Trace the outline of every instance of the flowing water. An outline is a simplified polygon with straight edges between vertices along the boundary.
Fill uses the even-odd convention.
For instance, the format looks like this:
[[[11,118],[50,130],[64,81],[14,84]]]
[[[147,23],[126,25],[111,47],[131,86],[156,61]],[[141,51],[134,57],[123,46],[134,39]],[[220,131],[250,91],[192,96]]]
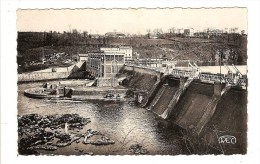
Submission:
[[[149,154],[158,154],[173,155],[185,153],[185,149],[183,149],[183,143],[178,128],[174,127],[151,112],[143,108],[131,106],[126,102],[100,102],[102,101],[90,102],[51,102],[45,99],[34,99],[23,96],[23,91],[28,88],[40,86],[43,84],[41,83],[25,83],[23,84],[18,84],[18,115],[23,115],[35,113],[40,115],[63,114],[76,113],[83,117],[90,118],[91,122],[84,127],[81,131],[83,132],[89,129],[97,130],[109,137],[110,139],[115,141],[115,144],[111,145],[103,146],[85,145],[81,143],[73,143],[69,146],[60,148],[54,151],[45,151],[41,150],[40,153],[44,154],[65,155],[81,155],[78,149],[83,150],[83,153],[93,152],[95,154],[100,154],[104,155],[113,154],[122,154],[120,155],[131,154],[129,147],[134,144],[139,144],[149,151]]]

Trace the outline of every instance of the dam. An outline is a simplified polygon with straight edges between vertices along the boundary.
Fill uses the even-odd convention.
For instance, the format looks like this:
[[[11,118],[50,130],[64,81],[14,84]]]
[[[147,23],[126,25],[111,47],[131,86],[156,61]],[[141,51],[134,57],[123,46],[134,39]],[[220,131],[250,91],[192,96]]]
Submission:
[[[135,111],[145,109],[149,112],[154,114],[155,117],[160,119],[164,126],[173,130],[177,127],[184,136],[188,136],[187,140],[189,149],[192,149],[194,154],[201,154],[205,153],[205,145],[209,145],[212,153],[221,154],[245,154],[247,145],[247,128],[246,124],[247,120],[247,80],[243,70],[236,75],[230,74],[219,74],[207,72],[202,71],[198,68],[177,68],[169,70],[165,70],[131,65],[124,65],[119,71],[113,80],[118,80],[119,88],[121,95],[135,99],[136,107]],[[69,89],[71,99],[79,97],[87,99],[99,92],[98,87],[86,87],[82,89],[78,88],[74,89],[67,88],[64,92],[65,98]],[[83,78],[91,73],[84,72],[84,62],[74,66],[74,71],[69,71],[74,74],[72,77],[68,72],[64,78],[74,77],[79,78]],[[236,137],[237,144],[219,144],[219,137],[229,135]],[[43,78],[38,71],[36,76],[28,77],[22,74],[22,80],[29,80],[33,77],[36,83]],[[99,95],[106,94],[112,91],[101,91]],[[89,82],[93,84],[101,82],[97,78],[96,82]],[[59,88],[59,93],[64,93]],[[108,116],[102,115],[105,119]],[[78,69],[81,73],[76,73]],[[52,78],[56,73],[52,73]],[[112,115],[117,115],[116,112]],[[121,113],[117,110],[119,115]],[[127,120],[130,118],[123,118]],[[42,78],[37,80],[38,77]]]
[[[196,76],[196,70],[195,72],[184,70],[172,70],[172,73],[163,73],[157,70],[147,70],[147,68],[143,68],[131,66],[125,66],[122,70],[122,74],[133,75],[125,82],[125,86],[135,91],[136,96],[142,97],[139,106],[146,108],[161,118],[178,126],[194,136],[199,136],[207,140],[208,144],[211,144],[221,149],[216,136],[227,135],[234,135],[240,142],[235,145],[236,148],[232,148],[225,152],[226,154],[241,153],[246,153],[247,106],[247,89],[246,91],[247,81],[245,75],[241,73],[240,75],[241,79],[231,79],[229,75],[199,72]]]

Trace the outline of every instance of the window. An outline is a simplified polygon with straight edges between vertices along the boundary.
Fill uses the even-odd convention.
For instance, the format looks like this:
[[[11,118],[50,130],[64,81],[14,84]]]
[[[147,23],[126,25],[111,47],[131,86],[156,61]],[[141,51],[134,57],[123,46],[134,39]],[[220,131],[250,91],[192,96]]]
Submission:
[[[118,66],[114,65],[114,67],[112,64],[112,73],[117,73],[118,71]]]
[[[119,55],[116,55],[115,58],[116,61],[119,61]]]
[[[106,67],[105,65],[105,72],[107,73],[111,73],[111,66],[107,65]]]
[[[118,57],[118,61],[121,62],[123,62],[124,58],[124,56],[123,55],[119,55]]]
[[[106,55],[105,57],[105,61],[111,61],[111,55]]]

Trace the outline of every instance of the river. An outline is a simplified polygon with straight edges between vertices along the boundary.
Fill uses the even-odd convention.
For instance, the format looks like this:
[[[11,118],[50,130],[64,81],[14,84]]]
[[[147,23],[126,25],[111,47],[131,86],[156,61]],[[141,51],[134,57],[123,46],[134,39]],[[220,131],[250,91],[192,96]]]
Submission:
[[[149,151],[148,155],[176,155],[185,153],[185,149],[178,128],[168,125],[168,123],[161,119],[153,113],[143,108],[139,108],[134,106],[130,106],[127,102],[91,102],[79,102],[75,103],[71,102],[51,102],[44,99],[34,99],[23,96],[23,91],[28,88],[40,86],[43,84],[39,82],[36,83],[28,83],[18,84],[18,115],[23,115],[35,113],[40,115],[67,114],[76,113],[83,117],[90,118],[91,122],[84,127],[82,131],[89,129],[97,130],[109,137],[111,139],[115,141],[115,144],[103,146],[85,145],[81,143],[73,143],[69,146],[60,148],[54,151],[47,151],[41,150],[40,154],[69,155],[82,155],[78,150],[79,148],[85,152],[92,152],[99,155],[122,155],[131,154],[129,147],[134,144],[139,144]]]

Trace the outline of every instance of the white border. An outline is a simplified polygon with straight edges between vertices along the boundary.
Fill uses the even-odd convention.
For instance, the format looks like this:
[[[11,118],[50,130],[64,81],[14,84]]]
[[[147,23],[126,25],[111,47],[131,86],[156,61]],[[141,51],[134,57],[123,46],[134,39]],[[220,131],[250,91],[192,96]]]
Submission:
[[[64,0],[48,1],[40,1],[2,0],[1,3],[1,163],[5,164],[14,163],[24,163],[28,164],[33,163],[73,163],[77,162],[82,163],[87,163],[91,162],[100,163],[135,163],[142,162],[157,163],[161,162],[182,163],[218,163],[245,163],[247,164],[260,163],[259,122],[259,74],[259,58],[260,54],[259,49],[259,11],[260,1],[200,1],[196,0],[190,1],[143,1],[95,1],[68,1]],[[140,7],[153,8],[158,7],[162,8],[167,7],[184,7],[188,8],[211,7],[248,7],[248,67],[249,71],[248,75],[249,79],[248,104],[248,142],[248,155],[218,156],[198,156],[194,155],[190,156],[140,156],[136,157],[132,156],[96,156],[92,157],[84,156],[72,156],[68,157],[60,156],[49,156],[31,157],[17,156],[16,130],[17,124],[16,119],[17,97],[16,56],[16,9],[21,8],[106,8],[110,8],[114,7],[119,8],[125,8],[130,7],[135,8]]]

